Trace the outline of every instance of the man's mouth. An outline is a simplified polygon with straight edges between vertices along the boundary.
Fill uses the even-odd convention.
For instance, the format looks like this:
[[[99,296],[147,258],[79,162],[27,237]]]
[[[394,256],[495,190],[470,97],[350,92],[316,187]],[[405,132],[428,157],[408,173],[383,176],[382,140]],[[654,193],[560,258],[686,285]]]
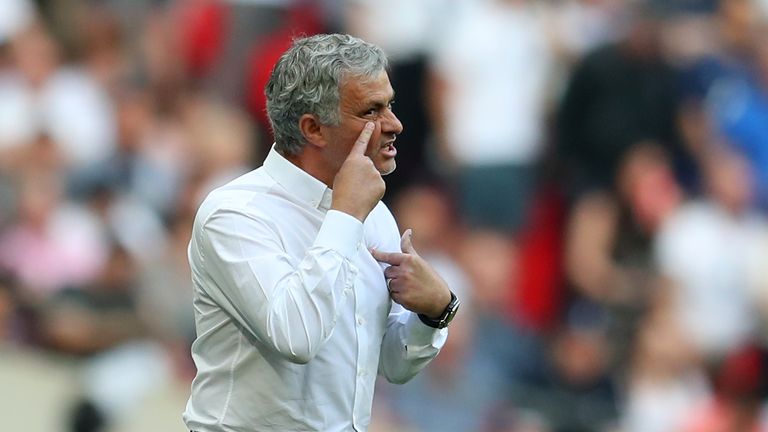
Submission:
[[[389,157],[395,157],[397,153],[397,149],[394,145],[394,140],[393,140],[384,144],[381,148],[381,153],[386,156]]]

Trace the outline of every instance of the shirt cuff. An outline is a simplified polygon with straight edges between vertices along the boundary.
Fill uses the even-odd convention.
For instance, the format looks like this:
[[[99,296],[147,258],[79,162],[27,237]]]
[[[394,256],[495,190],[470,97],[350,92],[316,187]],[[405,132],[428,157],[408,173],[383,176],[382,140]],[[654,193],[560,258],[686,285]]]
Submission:
[[[447,337],[447,328],[439,329],[433,328],[426,325],[421,321],[416,313],[410,312],[406,322],[406,343],[408,347],[419,346],[430,346],[438,349],[442,347]]]
[[[314,246],[331,249],[338,252],[348,260],[352,260],[363,246],[363,224],[356,218],[343,212],[335,210],[329,210],[326,215],[315,241]]]

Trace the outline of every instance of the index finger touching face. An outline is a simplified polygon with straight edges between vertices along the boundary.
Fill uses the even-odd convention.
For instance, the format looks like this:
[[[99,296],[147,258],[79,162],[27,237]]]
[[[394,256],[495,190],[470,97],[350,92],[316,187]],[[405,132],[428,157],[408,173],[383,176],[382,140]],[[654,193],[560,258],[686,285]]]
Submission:
[[[369,143],[373,134],[375,127],[376,126],[374,122],[367,122],[364,127],[362,131],[355,142],[349,155],[357,154],[358,155],[365,155]]]

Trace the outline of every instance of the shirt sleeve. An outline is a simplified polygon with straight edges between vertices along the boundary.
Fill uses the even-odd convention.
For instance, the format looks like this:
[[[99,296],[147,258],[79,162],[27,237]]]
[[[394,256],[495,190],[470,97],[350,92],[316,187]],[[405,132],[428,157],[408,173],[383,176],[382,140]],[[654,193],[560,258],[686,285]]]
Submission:
[[[216,283],[208,294],[247,331],[259,341],[293,363],[305,363],[312,359],[323,344],[332,334],[341,306],[354,283],[357,271],[352,263],[362,243],[363,233],[362,223],[350,215],[334,210],[328,212],[312,245],[302,257],[290,257],[283,246],[277,226],[267,217],[234,209],[218,209],[206,220],[201,229],[199,242],[206,270]]]
[[[447,339],[448,330],[431,328],[420,321],[416,313],[407,310],[394,302],[388,318],[379,361],[379,374],[383,375],[389,382],[401,384],[407,382],[426,366],[439,352]],[[381,246],[382,250],[393,251],[400,251],[400,237],[398,228],[394,218],[384,205],[380,203],[381,207],[376,209],[384,214],[380,220],[382,225],[375,228],[385,233],[390,233],[385,244]]]
[[[435,329],[422,323],[417,314],[407,310],[395,303],[389,316],[387,327],[383,342],[379,365],[379,373],[392,383],[401,384],[410,380],[437,355],[447,339],[447,329]]]

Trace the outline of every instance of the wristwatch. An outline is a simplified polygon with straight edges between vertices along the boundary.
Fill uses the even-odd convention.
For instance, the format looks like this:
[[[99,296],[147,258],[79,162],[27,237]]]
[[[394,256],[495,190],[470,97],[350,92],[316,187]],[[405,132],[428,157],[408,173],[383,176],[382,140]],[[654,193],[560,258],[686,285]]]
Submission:
[[[432,319],[422,314],[418,314],[419,319],[426,325],[430,327],[439,329],[446,328],[455,316],[461,303],[455,294],[451,291],[451,299],[448,305],[438,319]]]

